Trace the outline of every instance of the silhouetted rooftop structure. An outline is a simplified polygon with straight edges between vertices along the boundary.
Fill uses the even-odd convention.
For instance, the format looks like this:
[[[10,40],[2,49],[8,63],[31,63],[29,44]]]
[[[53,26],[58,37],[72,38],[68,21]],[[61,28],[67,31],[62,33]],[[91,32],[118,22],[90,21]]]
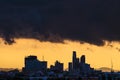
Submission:
[[[58,61],[56,61],[54,66],[52,65],[50,66],[50,70],[56,72],[63,72],[63,63],[61,63]]]
[[[25,67],[23,67],[23,72],[33,72],[40,71],[45,72],[47,69],[47,61],[39,61],[37,58],[37,56],[29,55],[31,56],[25,57]]]

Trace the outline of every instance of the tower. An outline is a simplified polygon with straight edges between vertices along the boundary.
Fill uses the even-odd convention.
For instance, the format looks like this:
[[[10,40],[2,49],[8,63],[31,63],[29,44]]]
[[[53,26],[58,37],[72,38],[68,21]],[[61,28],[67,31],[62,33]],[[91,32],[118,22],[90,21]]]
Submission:
[[[85,55],[82,55],[81,58],[81,63],[85,63]]]
[[[76,59],[76,51],[73,51],[72,62],[72,67],[74,71],[76,68],[76,64],[77,60]]]

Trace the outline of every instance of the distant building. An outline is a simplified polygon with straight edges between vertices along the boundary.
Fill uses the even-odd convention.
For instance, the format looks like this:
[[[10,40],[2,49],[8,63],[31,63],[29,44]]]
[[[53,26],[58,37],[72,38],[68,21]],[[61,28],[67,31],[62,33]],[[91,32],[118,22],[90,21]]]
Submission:
[[[37,56],[33,56],[29,55],[31,56],[25,57],[25,67],[23,67],[22,71],[25,72],[35,72],[39,71],[44,72],[47,70],[47,61],[39,61],[37,58]]]
[[[76,69],[77,62],[76,57],[76,51],[73,51],[72,61],[72,65],[73,69]]]
[[[71,72],[73,68],[72,69],[72,64],[73,63],[69,62],[68,67],[69,71]]]
[[[85,63],[85,55],[82,55],[80,59],[81,59],[81,63]]]
[[[52,65],[50,66],[50,70],[56,72],[63,72],[63,63],[61,63],[58,61],[56,61],[54,66]]]
[[[69,65],[69,67],[68,67],[70,72],[74,72],[75,73],[76,72],[82,74],[84,74],[91,73],[93,69],[90,67],[90,64],[87,64],[85,60],[85,55],[82,55],[80,58],[80,59],[76,57],[76,51],[73,51],[72,62],[69,62],[68,66]]]

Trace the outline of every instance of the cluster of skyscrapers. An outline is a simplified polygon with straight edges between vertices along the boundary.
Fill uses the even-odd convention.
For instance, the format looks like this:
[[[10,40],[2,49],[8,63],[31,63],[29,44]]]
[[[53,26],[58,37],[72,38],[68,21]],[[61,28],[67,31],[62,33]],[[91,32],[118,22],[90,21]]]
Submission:
[[[72,61],[68,63],[69,67],[68,65],[68,71],[64,71],[63,68],[64,64],[58,61],[55,62],[55,64],[50,66],[50,68],[47,68],[47,61],[41,61],[37,59],[37,56],[30,55],[30,56],[25,57],[25,65],[22,70],[22,72],[20,72],[17,70],[10,71],[6,73],[7,72],[0,72],[0,80],[29,80],[120,80],[120,72],[103,72],[100,70],[95,70],[89,66],[91,65],[86,63],[85,55],[83,55],[78,58],[76,55],[76,51],[73,51],[72,60]]]
[[[90,67],[90,64],[87,64],[85,59],[85,55],[83,55],[79,58],[76,57],[76,51],[73,51],[72,62],[69,62],[69,72],[79,73],[82,74],[91,73],[94,69]]]
[[[83,55],[79,58],[76,57],[76,51],[73,51],[72,62],[69,62],[69,67],[68,68],[69,72],[73,72],[78,74],[81,73],[79,74],[84,74],[92,72],[93,69],[90,67],[90,64],[87,64],[85,59],[85,55]],[[47,67],[47,61],[39,61],[37,58],[37,56],[33,56],[31,55],[25,58],[25,67],[23,67],[23,72],[29,72],[27,73],[31,72],[40,71],[44,73],[45,72],[48,70]],[[55,65],[51,65],[49,70],[56,72],[63,72],[63,68],[64,64],[59,62],[60,61],[57,61],[56,60]]]
[[[47,61],[39,61],[37,58],[37,56],[29,55],[31,56],[25,57],[25,67],[22,68],[22,71],[26,73],[29,73],[41,71],[41,73],[44,73],[48,70],[47,65]],[[51,65],[50,67],[50,71],[59,72],[63,72],[63,63],[60,63],[58,60],[57,62],[56,60],[55,65]]]

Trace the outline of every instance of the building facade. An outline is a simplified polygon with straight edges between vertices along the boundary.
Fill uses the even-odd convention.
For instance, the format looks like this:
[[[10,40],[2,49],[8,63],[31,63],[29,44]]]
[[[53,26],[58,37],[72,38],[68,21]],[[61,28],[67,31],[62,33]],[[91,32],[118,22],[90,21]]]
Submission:
[[[39,71],[44,72],[47,70],[47,61],[39,61],[37,58],[37,56],[33,56],[29,55],[31,56],[25,57],[25,67],[23,67],[22,71],[25,72],[35,72]]]

